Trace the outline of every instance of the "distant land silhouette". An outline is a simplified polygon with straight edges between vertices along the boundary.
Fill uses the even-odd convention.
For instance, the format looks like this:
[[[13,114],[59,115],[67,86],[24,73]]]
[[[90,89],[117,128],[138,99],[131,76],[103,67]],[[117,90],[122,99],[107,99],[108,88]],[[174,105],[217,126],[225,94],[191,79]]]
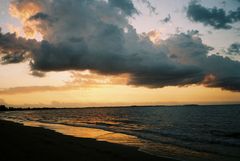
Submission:
[[[240,104],[221,104],[213,105],[215,104],[210,105],[206,105],[190,104],[185,104],[181,105],[138,105],[120,106],[105,106],[93,107],[89,106],[83,107],[8,107],[5,105],[0,105],[0,112],[5,111],[19,111],[36,110],[47,110],[64,109],[72,109],[89,108],[126,108],[133,107],[131,108],[146,107],[191,107],[208,106],[230,106],[235,105],[239,106]]]
[[[7,111],[9,109],[4,105],[0,105],[0,111]]]
[[[34,108],[29,107],[25,108],[17,107],[7,107],[4,105],[0,105],[0,111],[18,111],[23,110],[21,111],[26,110],[46,110],[55,109],[59,109],[61,108],[48,107]],[[65,109],[64,107],[63,109]]]

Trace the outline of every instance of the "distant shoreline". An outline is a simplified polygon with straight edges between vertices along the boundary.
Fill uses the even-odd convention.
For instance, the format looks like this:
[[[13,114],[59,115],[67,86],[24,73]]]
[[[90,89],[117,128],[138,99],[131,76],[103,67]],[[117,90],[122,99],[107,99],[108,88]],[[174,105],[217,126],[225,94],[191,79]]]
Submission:
[[[109,143],[90,139],[77,138],[63,135],[54,131],[38,127],[33,127],[23,126],[22,124],[6,121],[0,120],[0,140],[1,144],[0,149],[0,160],[3,161],[15,160],[22,161],[64,161],[68,160],[69,161],[81,160],[88,161],[123,161],[121,160],[130,161],[172,161],[174,160],[172,159],[157,157],[140,152],[135,148],[122,145]]]
[[[94,107],[89,106],[83,107],[8,107],[5,105],[0,105],[0,112],[3,111],[16,111],[37,110],[50,110],[67,109],[83,109],[100,108],[131,108],[152,107],[177,107],[175,106],[184,107],[196,107],[200,106],[204,107],[219,106],[240,106],[240,104],[211,104],[207,105],[193,104],[184,104],[180,105],[139,105],[121,106],[100,106]]]

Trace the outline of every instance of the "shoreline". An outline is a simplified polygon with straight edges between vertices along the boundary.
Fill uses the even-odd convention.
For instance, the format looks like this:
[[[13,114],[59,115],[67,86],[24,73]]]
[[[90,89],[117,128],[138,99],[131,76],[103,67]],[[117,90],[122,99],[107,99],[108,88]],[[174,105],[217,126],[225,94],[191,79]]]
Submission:
[[[172,104],[166,105],[162,104],[150,105],[128,105],[110,106],[93,106],[71,107],[53,107],[49,106],[37,107],[28,107],[20,106],[4,105],[0,105],[5,107],[2,109],[0,109],[0,111],[20,111],[43,110],[58,110],[58,109],[62,110],[79,109],[92,109],[97,108],[101,109],[110,108],[138,108],[153,107],[157,107],[155,108],[161,107],[159,108],[166,107],[196,107],[200,106],[204,107],[219,106],[240,106],[240,103],[221,103],[217,104],[218,103],[214,104]],[[7,107],[8,106],[10,107]]]
[[[139,152],[137,148],[129,146],[111,143],[104,141],[99,141],[95,139],[82,138],[71,136],[65,135],[57,132],[53,130],[47,129],[40,127],[35,127],[25,126],[22,124],[4,120],[0,120],[0,140],[1,144],[0,149],[0,160],[3,161],[16,160],[20,161],[22,160],[26,161],[31,160],[38,161],[55,161],[53,160],[60,161],[74,161],[78,160],[91,161],[120,161],[124,160],[129,161],[170,161],[174,161],[174,159],[153,156],[149,154],[140,151]]]

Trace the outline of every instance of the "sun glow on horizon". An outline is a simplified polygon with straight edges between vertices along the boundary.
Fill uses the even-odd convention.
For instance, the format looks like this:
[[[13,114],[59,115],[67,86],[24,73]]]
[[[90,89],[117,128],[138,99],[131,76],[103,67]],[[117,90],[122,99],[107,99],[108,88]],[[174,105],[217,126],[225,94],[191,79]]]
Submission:
[[[121,85],[100,85],[96,86],[80,87],[82,86],[71,88],[51,90],[44,90],[35,91],[28,93],[24,92],[24,88],[21,93],[11,94],[0,94],[0,97],[4,99],[6,103],[11,102],[12,105],[28,107],[26,106],[33,106],[40,107],[44,106],[57,107],[73,107],[96,106],[111,106],[134,105],[156,105],[160,104],[164,105],[187,104],[214,104],[229,103],[233,102],[238,103],[239,93],[234,93],[215,88],[208,88],[201,86],[177,87],[168,87],[156,89],[151,89],[142,87],[138,87]]]

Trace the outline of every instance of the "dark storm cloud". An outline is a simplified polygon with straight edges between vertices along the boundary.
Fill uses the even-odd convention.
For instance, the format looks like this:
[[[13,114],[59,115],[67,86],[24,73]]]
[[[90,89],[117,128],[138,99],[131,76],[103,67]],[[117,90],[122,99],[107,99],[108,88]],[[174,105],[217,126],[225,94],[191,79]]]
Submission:
[[[240,92],[240,77],[236,76],[237,77],[229,77],[216,80],[211,83],[206,86],[208,87],[221,87],[227,90],[236,91],[236,92]]]
[[[191,20],[196,22],[200,22],[207,26],[208,25],[213,27],[216,29],[231,29],[233,23],[238,22],[240,21],[240,7],[235,11],[229,11],[228,13],[223,9],[215,7],[213,8],[207,8],[203,6],[196,1],[191,1],[188,6],[187,9],[187,17]]]
[[[30,49],[31,48],[35,48],[37,44],[38,44],[36,40],[26,40],[26,39],[21,37],[17,38],[15,33],[9,33],[3,34],[1,31],[1,27],[0,29],[0,40],[1,48],[7,50],[2,50],[2,52],[7,52],[22,51],[26,51]]]
[[[156,88],[168,86],[181,86],[198,83],[202,81],[204,76],[203,70],[202,72],[200,68],[198,68],[193,66],[189,66],[185,65],[187,66],[174,67],[170,66],[169,69],[167,66],[155,68],[156,69],[148,69],[137,72],[133,74],[132,73],[132,78],[129,83],[129,84],[133,84],[137,86],[146,86],[152,88]]]
[[[157,88],[167,86],[181,86],[195,84],[203,84],[210,87],[219,87],[225,89],[236,91],[240,91],[238,80],[234,79],[240,77],[240,71],[235,69],[240,69],[240,63],[217,55],[208,56],[209,52],[212,48],[202,43],[198,31],[194,30],[184,33],[175,34],[157,44],[153,44],[147,35],[139,35],[133,27],[128,22],[129,13],[126,14],[131,1],[122,2],[91,0],[81,0],[55,1],[51,2],[47,0],[36,1],[28,0],[23,1],[15,0],[17,6],[20,3],[37,2],[41,4],[42,12],[49,16],[58,19],[50,24],[40,21],[36,29],[43,33],[43,41],[39,42],[22,38],[17,38],[15,34],[4,34],[0,33],[0,53],[4,59],[3,63],[17,63],[23,61],[29,60],[33,75],[42,76],[42,72],[72,70],[84,70],[88,69],[94,72],[107,75],[128,74],[130,78],[129,84],[139,86],[144,86],[152,88]],[[119,12],[119,8],[125,12]]]
[[[206,86],[211,87],[220,87],[224,89],[235,91],[240,91],[240,73],[238,69],[240,69],[240,65],[239,61],[234,61],[226,57],[226,58],[220,57],[222,56],[213,55],[211,56],[209,56],[205,63],[203,63],[204,68],[207,68],[208,71],[214,75],[213,79],[206,84]]]
[[[37,48],[38,44],[36,40],[27,40],[23,38],[17,38],[15,33],[13,34],[9,33],[3,34],[1,32],[1,27],[0,29],[0,54],[3,55],[1,58],[2,65],[3,64],[18,63],[24,61],[28,58],[29,58],[28,52],[36,48]]]

